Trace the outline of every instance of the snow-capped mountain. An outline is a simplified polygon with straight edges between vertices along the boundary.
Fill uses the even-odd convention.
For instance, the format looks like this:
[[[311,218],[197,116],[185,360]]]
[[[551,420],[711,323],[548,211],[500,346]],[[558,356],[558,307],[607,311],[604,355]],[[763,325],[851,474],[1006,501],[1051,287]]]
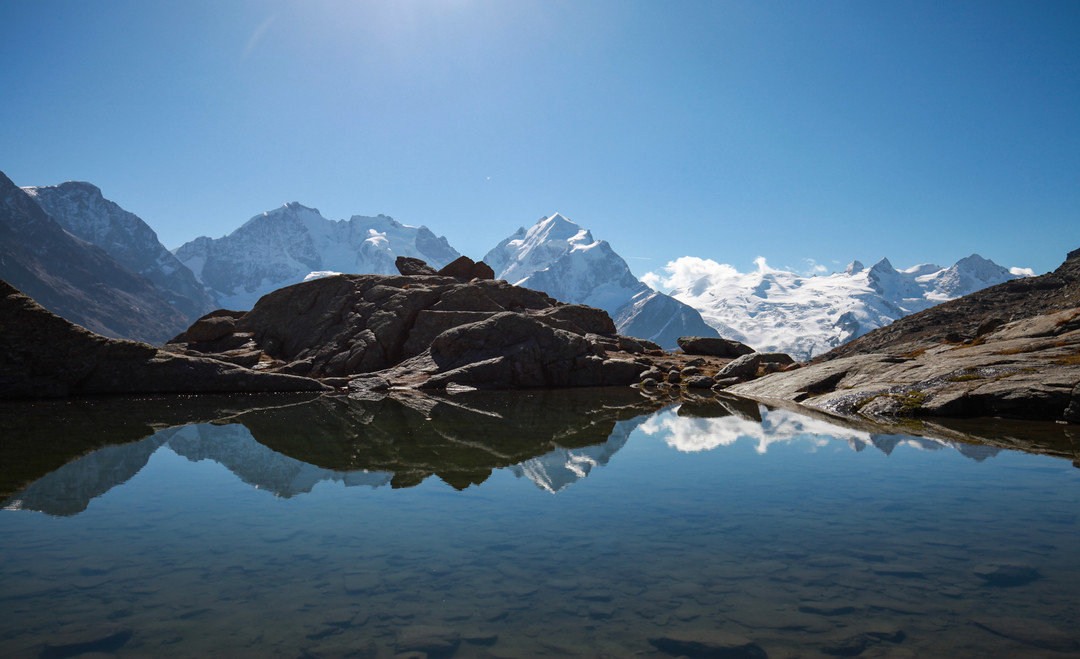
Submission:
[[[520,228],[485,255],[483,259],[496,272],[496,277],[521,286],[543,291],[560,301],[594,306],[609,311],[621,334],[653,341],[666,348],[675,348],[680,336],[716,336],[716,332],[705,323],[698,312],[684,304],[652,289],[633,275],[626,263],[604,240],[596,241],[589,231],[557,213],[539,221],[528,229]]]
[[[56,186],[22,188],[32,198],[68,232],[101,248],[123,266],[148,279],[165,294],[166,299],[190,321],[215,308],[213,301],[191,271],[160,243],[156,234],[141,218],[125,210],[112,201],[104,198],[99,188],[87,182],[67,182]]]
[[[294,202],[253,217],[229,235],[216,239],[203,236],[181,246],[175,252],[176,257],[190,269],[216,299],[218,306],[247,311],[263,295],[279,288],[329,273],[398,274],[394,262],[397,256],[418,257],[438,269],[461,255],[442,237],[437,237],[428,228],[406,226],[385,215],[373,217],[354,216],[349,220],[332,221],[322,216],[319,211]]]
[[[856,260],[850,264],[845,272],[807,277],[793,272],[773,269],[762,259],[757,259],[757,271],[742,273],[731,266],[693,257],[684,257],[666,265],[666,275],[648,279],[670,288],[672,296],[700,311],[705,320],[724,337],[744,342],[758,350],[786,352],[800,361],[822,354],[834,347],[902,317],[938,304],[1017,277],[1007,269],[977,255],[971,255],[946,268],[928,263],[899,271],[885,258],[868,269]]]

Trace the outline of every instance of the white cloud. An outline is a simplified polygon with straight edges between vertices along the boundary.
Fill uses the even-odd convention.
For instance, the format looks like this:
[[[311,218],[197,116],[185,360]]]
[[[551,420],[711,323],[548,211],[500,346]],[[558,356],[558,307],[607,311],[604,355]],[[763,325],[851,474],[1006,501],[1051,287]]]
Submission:
[[[1019,276],[1024,276],[1028,277],[1035,276],[1034,270],[1031,268],[1011,267],[1009,270],[1011,274]]]

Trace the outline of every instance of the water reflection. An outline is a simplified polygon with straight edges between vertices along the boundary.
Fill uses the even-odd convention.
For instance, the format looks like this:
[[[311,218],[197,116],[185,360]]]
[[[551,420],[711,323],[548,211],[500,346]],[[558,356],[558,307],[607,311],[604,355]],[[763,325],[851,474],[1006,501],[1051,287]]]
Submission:
[[[755,410],[753,416],[738,412],[730,406],[718,401],[714,406],[698,405],[677,407],[675,411],[655,414],[641,424],[642,431],[649,435],[658,435],[670,446],[682,452],[699,452],[730,446],[740,440],[753,441],[758,453],[765,454],[772,445],[801,441],[816,446],[825,446],[838,440],[846,442],[854,451],[861,451],[869,447],[875,448],[888,455],[901,446],[925,450],[954,449],[966,457],[981,461],[996,455],[1003,449],[999,447],[935,438],[875,433],[860,429],[840,426],[834,421],[811,417],[787,409]],[[730,413],[707,416],[700,412],[710,410],[722,410]]]
[[[4,449],[6,482],[34,481],[4,502],[3,508],[36,510],[59,516],[81,513],[91,501],[136,475],[156,451],[165,448],[193,462],[208,460],[221,464],[243,482],[284,499],[309,492],[321,481],[351,486],[410,488],[434,476],[458,490],[485,482],[495,470],[504,468],[554,494],[608,463],[637,428],[683,453],[711,451],[747,440],[763,455],[773,445],[800,442],[819,448],[841,440],[857,452],[872,447],[888,455],[900,447],[930,450],[950,449],[979,462],[1012,448],[1077,459],[1070,428],[1036,423],[1014,426],[1025,434],[1020,440],[1002,420],[956,426],[922,424],[919,428],[938,437],[880,431],[898,429],[850,422],[790,409],[770,409],[749,400],[720,396],[677,401],[648,399],[626,389],[578,391],[506,392],[468,392],[445,398],[405,393],[380,400],[357,400],[339,396],[209,398],[96,402],[33,406]],[[26,476],[82,448],[113,442],[129,442],[105,446],[35,479]],[[57,439],[42,461],[30,450]],[[204,421],[154,431],[158,426],[187,421]],[[28,427],[31,420],[40,426],[36,434]]]
[[[63,450],[19,472],[3,460],[28,448],[0,448],[6,480],[36,480],[7,503],[67,517],[0,511],[0,655],[41,657],[96,653],[114,656],[442,657],[623,656],[913,657],[1077,656],[1080,473],[1066,462],[1004,450],[1022,442],[1029,451],[1073,459],[1068,427],[990,423],[910,428],[853,424],[732,399],[653,400],[622,390],[357,400],[338,397],[205,400],[162,410],[138,403],[123,416],[117,403],[33,408],[50,435],[24,435],[38,446],[54,441]],[[68,464],[45,475],[32,470],[62,460]]]

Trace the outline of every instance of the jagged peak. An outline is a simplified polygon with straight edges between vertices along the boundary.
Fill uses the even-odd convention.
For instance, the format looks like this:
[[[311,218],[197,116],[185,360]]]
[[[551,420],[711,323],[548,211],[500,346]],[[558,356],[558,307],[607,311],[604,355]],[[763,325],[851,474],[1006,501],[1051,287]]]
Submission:
[[[883,258],[873,265],[871,268],[872,271],[880,272],[883,271],[896,271],[895,267],[891,263],[887,257],[883,257]]]
[[[865,268],[864,264],[857,260],[854,260],[848,264],[845,270],[846,274],[852,275],[863,271]]]

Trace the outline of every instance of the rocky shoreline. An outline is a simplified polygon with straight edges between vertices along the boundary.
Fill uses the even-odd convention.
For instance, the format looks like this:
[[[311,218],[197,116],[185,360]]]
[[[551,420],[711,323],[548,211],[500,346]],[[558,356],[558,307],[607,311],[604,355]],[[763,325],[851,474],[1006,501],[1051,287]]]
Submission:
[[[730,393],[768,401],[789,401],[843,417],[885,420],[909,417],[999,417],[1080,423],[1080,250],[1075,250],[1054,273],[1010,281],[912,315],[837,348],[796,371],[772,375],[731,387]]]
[[[907,317],[842,346],[804,365],[781,353],[758,353],[741,343],[718,338],[682,337],[679,352],[666,352],[653,343],[617,334],[612,318],[603,310],[560,302],[540,292],[492,279],[491,268],[463,257],[438,272],[416,259],[399,258],[400,275],[337,275],[282,288],[263,297],[250,312],[219,310],[206,315],[162,347],[101,337],[48,312],[9,285],[2,284],[0,303],[6,319],[0,338],[6,354],[0,369],[0,398],[42,398],[110,394],[193,393],[348,390],[355,397],[379,398],[394,389],[520,389],[635,385],[647,396],[667,396],[712,389],[773,403],[786,401],[842,417],[890,422],[896,418],[993,416],[1080,423],[1080,253],[1077,249],[1054,273],[1008,282]]]

